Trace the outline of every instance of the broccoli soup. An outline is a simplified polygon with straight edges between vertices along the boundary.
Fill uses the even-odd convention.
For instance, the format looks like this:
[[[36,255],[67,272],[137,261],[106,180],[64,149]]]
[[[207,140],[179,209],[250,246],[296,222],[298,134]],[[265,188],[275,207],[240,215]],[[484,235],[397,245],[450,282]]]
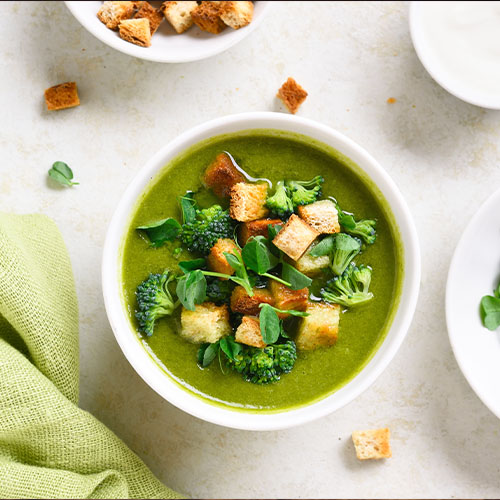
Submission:
[[[391,324],[399,300],[402,283],[402,244],[390,208],[376,187],[356,165],[335,150],[303,136],[270,130],[257,130],[215,137],[196,145],[169,163],[138,200],[121,248],[123,300],[131,322],[145,349],[170,377],[187,390],[213,403],[250,411],[273,412],[309,404],[338,390],[363,368],[381,344]]]

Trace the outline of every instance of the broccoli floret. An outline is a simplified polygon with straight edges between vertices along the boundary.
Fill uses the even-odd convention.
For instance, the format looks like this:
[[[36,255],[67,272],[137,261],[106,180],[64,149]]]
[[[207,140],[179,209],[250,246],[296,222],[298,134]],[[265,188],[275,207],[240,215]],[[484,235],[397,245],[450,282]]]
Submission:
[[[234,287],[234,283],[228,280],[223,280],[217,277],[206,276],[207,286],[206,291],[207,301],[213,302],[217,305],[221,305],[225,303],[229,303],[230,297]]]
[[[323,299],[331,303],[337,303],[346,307],[352,307],[360,305],[370,301],[373,297],[373,293],[369,292],[369,288],[371,280],[372,270],[368,266],[361,265],[357,268],[353,262],[344,272],[341,276],[336,277],[328,282],[325,287],[321,292]]]
[[[321,190],[324,179],[322,176],[317,176],[309,181],[286,181],[285,185],[291,195],[294,208],[298,206],[310,204],[316,201],[321,195]]]
[[[136,294],[138,309],[135,314],[139,324],[139,331],[149,336],[153,334],[155,323],[160,318],[171,315],[179,303],[174,301],[171,293],[168,288],[169,283],[176,277],[167,270],[161,274],[152,274],[137,287]]]
[[[288,192],[283,181],[279,181],[276,186],[275,194],[267,198],[266,205],[271,211],[279,217],[283,219],[289,217],[293,213],[294,207],[292,200],[289,196]]]
[[[333,273],[340,276],[345,270],[353,259],[361,250],[361,245],[360,241],[344,233],[338,233],[335,237],[331,257],[330,266]]]
[[[196,209],[196,220],[184,223],[181,228],[179,235],[180,239],[190,252],[198,252],[204,255],[208,255],[211,249],[220,238],[233,238],[235,225],[234,221],[230,218],[228,210],[223,210],[218,204],[203,210]]]
[[[343,212],[337,203],[337,207],[339,222],[347,233],[358,236],[367,244],[373,244],[376,239],[376,220],[368,219],[364,219],[357,221],[355,220],[353,215]]]
[[[244,345],[243,344],[240,353],[235,356],[235,360],[228,359],[229,365],[249,382],[261,385],[276,382],[280,379],[281,374],[289,373],[294,366],[297,356],[295,343],[291,340],[287,340],[284,344],[273,344],[261,349]]]

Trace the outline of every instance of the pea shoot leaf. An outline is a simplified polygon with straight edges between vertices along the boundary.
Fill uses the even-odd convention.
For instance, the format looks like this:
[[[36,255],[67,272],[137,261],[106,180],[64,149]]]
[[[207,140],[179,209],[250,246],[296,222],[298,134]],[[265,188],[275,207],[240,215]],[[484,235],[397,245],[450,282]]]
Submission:
[[[60,184],[68,186],[78,185],[80,183],[72,181],[73,177],[73,173],[70,167],[65,163],[60,161],[56,161],[48,172],[48,174],[51,178]]]
[[[206,279],[201,270],[194,270],[186,274],[179,279],[177,284],[176,291],[179,300],[186,309],[193,311],[195,310],[195,305],[203,303],[206,299],[206,292],[207,284]]]
[[[166,242],[175,240],[181,228],[180,224],[174,218],[168,218],[145,225],[137,227],[136,229],[144,232],[147,236],[152,247],[159,248]]]
[[[484,326],[490,330],[495,331],[500,325],[500,298],[495,296],[491,296],[487,295],[482,298],[480,304],[480,309],[482,321]]]
[[[178,263],[179,268],[183,271],[184,275],[194,270],[203,268],[206,264],[206,262],[204,258],[197,258],[199,259],[195,259],[186,261],[182,261]]]
[[[290,288],[293,290],[299,290],[308,287],[312,284],[312,279],[308,277],[289,264],[285,262],[282,265],[282,278],[291,284]]]
[[[265,273],[277,265],[279,261],[277,257],[272,254],[268,246],[268,240],[263,236],[257,236],[250,239],[244,247],[242,251],[242,257],[245,264],[249,269],[259,274]]]
[[[276,312],[269,304],[264,304],[261,309],[260,316],[259,315],[261,333],[263,341],[267,344],[271,344],[275,343],[278,339],[280,335],[281,329],[280,321]]]
[[[194,192],[188,192],[180,198],[180,203],[182,214],[183,219],[183,223],[188,223],[193,222],[196,218],[196,202],[194,199]]]
[[[308,254],[314,257],[318,257],[328,255],[333,251],[335,238],[332,236],[327,236],[316,245]]]

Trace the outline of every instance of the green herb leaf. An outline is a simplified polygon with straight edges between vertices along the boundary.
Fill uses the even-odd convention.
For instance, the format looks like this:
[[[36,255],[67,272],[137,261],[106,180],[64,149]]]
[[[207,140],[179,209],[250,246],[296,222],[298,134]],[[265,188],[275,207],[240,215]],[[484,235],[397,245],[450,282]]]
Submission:
[[[220,347],[219,342],[215,342],[217,343],[212,343],[208,345],[204,352],[203,357],[202,366],[205,367],[209,366],[215,358],[218,352]]]
[[[277,308],[268,304],[275,312],[280,313],[287,314],[298,317],[306,317],[310,314],[304,311],[290,310],[285,310]],[[262,303],[259,306],[259,308],[265,307],[263,306],[267,304]]]
[[[228,336],[220,339],[219,343],[221,349],[226,355],[230,359],[234,361],[236,356],[241,350],[241,345],[236,342],[232,336]]]
[[[312,279],[308,277],[289,264],[285,262],[282,265],[282,278],[291,284],[290,288],[293,290],[299,290],[308,287],[312,284]]]
[[[268,246],[268,240],[263,236],[257,236],[250,239],[243,249],[242,252],[242,257],[244,262],[247,267],[258,274],[263,274],[277,265],[279,261],[276,256],[272,254]]]
[[[63,185],[70,186],[77,185],[80,183],[72,181],[73,177],[73,173],[70,167],[66,163],[59,161],[53,163],[52,168],[48,171],[48,175],[57,182]]]
[[[495,297],[487,295],[482,298],[480,304],[480,308],[483,325],[487,328],[492,331],[496,330],[500,325],[500,298]]]
[[[275,343],[278,339],[280,335],[281,330],[280,325],[280,321],[276,312],[269,304],[264,304],[261,309],[261,312],[259,317],[260,321],[260,325],[261,333],[263,341],[267,344],[271,344]]]
[[[207,282],[201,270],[195,270],[186,274],[179,279],[177,284],[176,291],[179,300],[186,309],[193,311],[195,310],[195,305],[203,303],[206,299],[206,292]]]
[[[137,227],[136,229],[144,232],[150,241],[151,245],[156,248],[161,247],[166,242],[175,240],[181,228],[180,224],[174,218],[168,218],[158,221],[156,221],[150,224]]]
[[[208,343],[203,343],[198,350],[197,355],[197,361],[199,365],[202,365],[203,363],[204,355],[206,350],[210,344]]]
[[[244,265],[239,256],[233,253],[225,252],[223,252],[223,254],[226,258],[226,259],[229,264],[235,271],[238,276],[241,276],[241,274],[244,270]]]
[[[281,251],[274,245],[273,240],[282,228],[284,226],[280,225],[268,225],[268,246],[271,253],[275,256],[279,258],[280,257]]]
[[[196,202],[194,199],[194,192],[188,192],[180,198],[180,202],[183,219],[183,223],[188,223],[193,222],[196,218]]]
[[[328,236],[322,240],[315,246],[313,248],[309,253],[312,257],[318,257],[328,255],[333,251],[335,239],[334,236]]]
[[[182,261],[178,263],[179,266],[185,275],[186,274],[191,271],[205,267],[206,263],[205,259],[203,258],[197,258],[199,259],[195,259],[186,261]]]

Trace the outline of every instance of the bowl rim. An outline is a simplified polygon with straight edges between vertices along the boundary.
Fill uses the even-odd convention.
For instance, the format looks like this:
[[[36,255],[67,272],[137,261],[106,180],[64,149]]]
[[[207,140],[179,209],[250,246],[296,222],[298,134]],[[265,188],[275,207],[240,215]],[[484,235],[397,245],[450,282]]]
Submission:
[[[490,99],[480,92],[476,92],[471,89],[471,95],[459,85],[453,84],[457,81],[447,77],[446,72],[442,72],[439,68],[428,55],[429,51],[423,41],[424,37],[419,20],[420,9],[422,8],[422,3],[426,3],[419,0],[414,0],[410,2],[409,13],[409,22],[410,34],[415,51],[420,61],[426,70],[437,83],[448,92],[463,101],[483,108],[496,110],[500,109],[500,96],[495,99]]]
[[[164,63],[181,63],[197,61],[212,57],[227,50],[248,36],[259,26],[271,7],[272,2],[268,0],[259,0],[259,6],[258,15],[254,17],[251,23],[247,26],[239,30],[227,31],[230,36],[225,36],[224,32],[218,35],[221,39],[225,39],[225,43],[215,46],[208,44],[206,49],[197,51],[189,56],[179,56],[173,53],[166,52],[164,56],[158,56],[155,52],[139,46],[126,42],[118,37],[109,37],[107,32],[111,31],[100,22],[88,22],[87,17],[81,14],[79,7],[83,2],[76,0],[65,0],[64,2],[71,13],[82,26],[100,41],[114,49],[124,54],[148,61]],[[103,31],[103,26],[107,31]]]
[[[116,339],[125,356],[136,371],[150,387],[166,400],[186,412],[203,420],[228,427],[247,430],[278,430],[300,425],[326,415],[348,404],[368,388],[387,367],[402,343],[410,326],[416,308],[419,292],[421,267],[418,235],[409,209],[397,186],[380,164],[359,145],[334,129],[309,119],[273,112],[251,112],[225,116],[203,123],[184,132],[168,143],[149,159],[130,183],[121,197],[109,224],[104,245],[102,261],[102,281],[104,301],[107,315]],[[393,213],[403,247],[403,279],[400,300],[386,336],[368,363],[346,384],[332,394],[311,404],[274,413],[256,413],[213,404],[180,387],[148,354],[126,317],[122,302],[119,276],[121,244],[133,207],[149,182],[169,161],[188,148],[205,139],[226,133],[262,128],[282,130],[302,134],[335,148],[359,166],[381,192]]]

